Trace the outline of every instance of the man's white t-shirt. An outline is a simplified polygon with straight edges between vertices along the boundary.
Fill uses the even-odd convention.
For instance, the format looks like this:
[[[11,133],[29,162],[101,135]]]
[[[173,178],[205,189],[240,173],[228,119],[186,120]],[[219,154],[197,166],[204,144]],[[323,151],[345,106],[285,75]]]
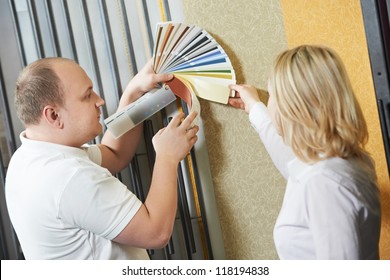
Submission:
[[[27,139],[23,131],[20,136],[22,143],[21,147],[15,152],[10,162],[6,178],[6,198],[9,214],[26,259],[149,259],[145,249],[130,247],[112,241],[127,225],[142,205],[141,201],[123,184],[106,169],[100,166],[101,160],[100,149],[95,145],[87,146],[83,149]]]

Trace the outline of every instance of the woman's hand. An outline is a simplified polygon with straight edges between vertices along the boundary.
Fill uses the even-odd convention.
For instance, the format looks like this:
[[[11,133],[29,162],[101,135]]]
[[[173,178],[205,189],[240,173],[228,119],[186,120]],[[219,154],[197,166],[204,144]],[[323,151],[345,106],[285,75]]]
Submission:
[[[236,91],[236,97],[230,97],[228,103],[233,107],[245,110],[246,113],[249,113],[254,104],[261,101],[257,92],[256,88],[250,85],[244,84],[239,84],[237,85],[230,85],[229,88]]]

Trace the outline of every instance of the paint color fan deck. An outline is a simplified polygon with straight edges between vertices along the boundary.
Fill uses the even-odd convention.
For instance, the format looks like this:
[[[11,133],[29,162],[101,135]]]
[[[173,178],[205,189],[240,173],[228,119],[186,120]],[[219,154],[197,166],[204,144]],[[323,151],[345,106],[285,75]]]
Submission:
[[[175,95],[181,97],[192,110],[199,106],[197,97],[207,100],[224,104],[227,104],[229,97],[234,97],[234,92],[228,88],[228,84],[236,84],[235,72],[228,56],[223,49],[213,37],[205,30],[198,26],[181,23],[167,22],[157,23],[155,38],[155,43],[153,54],[154,71],[157,73],[170,73],[174,74],[174,79],[167,83]]]

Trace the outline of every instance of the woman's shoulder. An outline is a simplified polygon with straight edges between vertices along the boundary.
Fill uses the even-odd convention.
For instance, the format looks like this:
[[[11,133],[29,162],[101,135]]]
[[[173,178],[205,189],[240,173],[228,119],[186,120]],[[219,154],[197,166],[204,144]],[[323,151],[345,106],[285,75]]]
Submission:
[[[327,192],[332,192],[337,195],[341,193],[345,196],[353,197],[360,201],[370,201],[375,204],[379,197],[379,192],[373,162],[368,158],[361,159],[353,158],[348,159],[336,158],[331,158],[320,161],[313,165],[312,171],[304,187],[315,192],[321,189]]]
[[[337,157],[330,158],[322,160],[318,162],[313,165],[313,174],[321,174],[325,177],[345,183],[349,181],[376,181],[376,177],[374,163],[370,157],[368,156],[362,158],[351,158],[345,159]]]

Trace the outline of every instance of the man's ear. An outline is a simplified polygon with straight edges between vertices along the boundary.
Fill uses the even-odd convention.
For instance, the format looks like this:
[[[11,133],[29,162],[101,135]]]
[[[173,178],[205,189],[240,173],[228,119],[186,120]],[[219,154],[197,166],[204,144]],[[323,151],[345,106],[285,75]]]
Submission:
[[[63,122],[56,106],[48,105],[44,107],[43,112],[43,116],[47,123],[51,126],[53,126],[57,128],[63,128]]]

